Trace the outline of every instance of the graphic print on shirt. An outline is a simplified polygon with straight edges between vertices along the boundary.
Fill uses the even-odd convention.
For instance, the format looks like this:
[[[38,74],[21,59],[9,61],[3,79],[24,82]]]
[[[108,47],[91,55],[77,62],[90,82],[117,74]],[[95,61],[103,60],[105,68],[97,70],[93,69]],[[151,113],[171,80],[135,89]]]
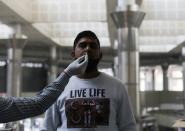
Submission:
[[[105,126],[109,124],[110,103],[110,99],[106,98],[104,98],[105,96],[105,90],[103,89],[102,88],[100,92],[100,89],[84,89],[80,90],[75,90],[71,91],[70,97],[71,99],[66,100],[65,103],[65,109],[67,120],[67,127],[70,128],[94,128],[98,126]],[[78,92],[82,91],[81,92],[81,93]],[[94,93],[91,92],[93,91]],[[98,94],[96,93],[99,92]]]

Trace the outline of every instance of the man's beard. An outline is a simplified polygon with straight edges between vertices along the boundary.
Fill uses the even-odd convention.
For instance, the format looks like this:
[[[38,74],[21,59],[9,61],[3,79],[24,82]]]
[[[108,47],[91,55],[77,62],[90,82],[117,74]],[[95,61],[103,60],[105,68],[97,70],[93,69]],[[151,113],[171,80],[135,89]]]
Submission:
[[[88,63],[86,68],[85,73],[89,73],[97,70],[97,67],[100,59],[88,59]]]

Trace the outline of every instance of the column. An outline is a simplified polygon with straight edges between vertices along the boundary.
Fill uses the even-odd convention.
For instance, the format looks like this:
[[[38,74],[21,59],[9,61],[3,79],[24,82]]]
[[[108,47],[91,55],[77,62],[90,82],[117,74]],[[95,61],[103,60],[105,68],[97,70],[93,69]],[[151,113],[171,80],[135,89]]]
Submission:
[[[185,113],[185,47],[182,47],[182,54],[183,60],[182,64],[183,70],[183,99],[184,111]]]
[[[118,69],[119,65],[118,58],[117,56],[115,57],[114,58],[114,69],[113,67],[114,71],[114,76],[119,79],[118,75],[119,73]]]
[[[161,65],[163,73],[163,87],[164,91],[168,91],[168,74],[167,76],[168,72],[168,63],[165,63]]]
[[[52,47],[51,45],[50,52],[50,60],[49,64],[48,77],[48,83],[49,83],[55,80],[57,76],[57,69],[58,71],[57,64],[57,49],[55,45],[53,45]]]
[[[155,89],[155,67],[152,67],[151,71],[152,75],[151,73],[152,77],[152,91],[156,90]]]
[[[118,76],[122,81],[128,90],[129,95],[131,99],[131,101],[136,119],[139,119],[141,113],[140,108],[139,78],[139,52],[138,41],[139,43],[138,37],[139,39],[138,33],[138,29],[143,19],[145,14],[142,12],[138,11],[137,5],[136,5],[132,3],[125,6],[124,7],[122,11],[119,11],[121,6],[119,4],[118,7],[118,11],[112,13],[111,15],[114,22],[117,28],[118,34],[118,55],[119,66],[118,68],[119,72]]]
[[[9,39],[4,39],[4,40],[7,44],[7,79],[7,93],[9,96],[13,96],[17,97],[21,95],[22,79],[22,68],[21,70],[22,56],[23,48],[25,45],[27,41],[27,37],[23,35],[22,36],[21,29],[21,25],[15,24],[17,25],[12,25],[14,32],[12,36],[11,35]]]
[[[21,29],[21,25],[19,24],[15,24],[10,26],[12,27],[14,32],[13,33],[10,37],[9,39],[4,39],[3,41],[6,43],[7,47],[7,94],[10,96],[18,97],[21,96],[22,84],[22,67],[21,69],[22,57],[23,49],[27,41],[27,37],[26,36],[22,34]],[[12,126],[15,125],[15,130],[20,130],[20,124],[16,122],[11,122]]]

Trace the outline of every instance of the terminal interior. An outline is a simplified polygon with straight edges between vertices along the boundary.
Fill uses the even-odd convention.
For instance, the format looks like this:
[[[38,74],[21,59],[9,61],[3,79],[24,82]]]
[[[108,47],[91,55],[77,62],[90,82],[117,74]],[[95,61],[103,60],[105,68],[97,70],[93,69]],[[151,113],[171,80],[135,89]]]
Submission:
[[[30,97],[34,95],[55,79],[67,66],[73,60],[70,54],[72,49],[74,39],[78,33],[84,30],[91,30],[96,33],[100,41],[103,54],[103,58],[99,65],[99,70],[108,74],[121,80],[127,89],[130,97],[135,117],[140,131],[177,131],[177,127],[173,126],[176,121],[185,118],[185,50],[185,0],[30,0],[0,0],[0,96]],[[43,120],[44,114],[39,116],[26,119],[18,122],[22,127],[21,131],[35,131],[39,129]],[[4,126],[4,124],[0,124],[0,128]]]

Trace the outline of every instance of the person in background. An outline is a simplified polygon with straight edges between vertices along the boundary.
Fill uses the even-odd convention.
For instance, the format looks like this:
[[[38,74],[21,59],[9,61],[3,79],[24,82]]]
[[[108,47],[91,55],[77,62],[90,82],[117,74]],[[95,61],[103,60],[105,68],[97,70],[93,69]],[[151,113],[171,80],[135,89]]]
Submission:
[[[121,81],[117,80],[117,79],[98,71],[98,64],[102,57],[102,54],[99,40],[94,32],[87,30],[88,31],[83,31],[78,34],[74,41],[73,49],[71,54],[74,59],[78,58],[85,54],[89,55],[88,56],[88,64],[84,74],[79,75],[71,77],[71,78],[65,89],[61,94],[57,101],[46,111],[45,119],[43,124],[42,131],[101,131],[136,131],[136,125],[132,110],[131,108],[127,91]]]
[[[43,113],[52,105],[64,89],[68,82],[71,77],[71,76],[81,74],[83,74],[86,68],[88,60],[88,57],[84,55],[83,56],[77,59],[70,64],[59,76],[55,81],[48,85],[34,97],[26,97],[28,98],[20,97],[0,97],[0,123],[12,122],[13,121],[20,120],[26,118],[31,117],[42,114]]]

